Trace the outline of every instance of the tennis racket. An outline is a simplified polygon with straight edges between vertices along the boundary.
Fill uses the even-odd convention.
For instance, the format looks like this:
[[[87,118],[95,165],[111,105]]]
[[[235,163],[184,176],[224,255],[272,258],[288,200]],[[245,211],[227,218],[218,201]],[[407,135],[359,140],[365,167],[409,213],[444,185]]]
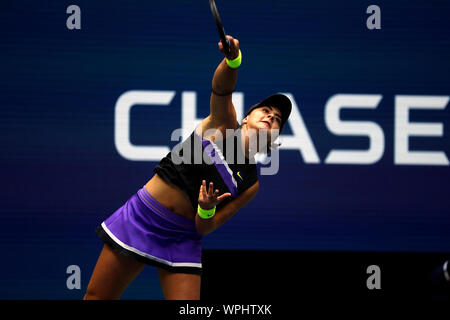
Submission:
[[[224,50],[226,57],[230,57],[231,52],[230,47],[230,43],[228,39],[226,38],[226,34],[224,28],[222,24],[221,19],[214,0],[209,0],[210,7],[217,27],[218,31]]]

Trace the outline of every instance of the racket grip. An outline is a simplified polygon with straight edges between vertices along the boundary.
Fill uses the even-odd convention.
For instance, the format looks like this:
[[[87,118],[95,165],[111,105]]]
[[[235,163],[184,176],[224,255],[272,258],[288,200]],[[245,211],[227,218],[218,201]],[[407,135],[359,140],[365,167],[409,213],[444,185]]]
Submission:
[[[226,54],[226,56],[228,56],[229,57],[231,53],[231,47],[230,42],[228,38],[227,37],[225,42],[224,44],[222,40],[223,47],[224,45],[224,50]]]

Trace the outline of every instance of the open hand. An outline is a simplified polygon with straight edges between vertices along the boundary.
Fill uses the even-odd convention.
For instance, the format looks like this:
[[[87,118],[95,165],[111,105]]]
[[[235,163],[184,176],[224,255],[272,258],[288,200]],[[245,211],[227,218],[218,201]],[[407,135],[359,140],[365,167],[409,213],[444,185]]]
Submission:
[[[214,189],[213,182],[210,182],[209,185],[208,192],[207,189],[206,184],[206,180],[202,180],[202,183],[200,187],[198,202],[201,208],[206,210],[210,210],[222,201],[228,197],[231,196],[231,193],[225,193],[219,196],[219,191],[217,188],[214,192]]]

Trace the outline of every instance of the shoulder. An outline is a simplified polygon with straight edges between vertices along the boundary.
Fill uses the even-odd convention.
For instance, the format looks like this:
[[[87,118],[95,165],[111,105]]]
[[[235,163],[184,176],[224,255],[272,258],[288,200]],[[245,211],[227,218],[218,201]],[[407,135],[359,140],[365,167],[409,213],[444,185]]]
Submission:
[[[220,121],[216,120],[210,116],[208,116],[202,120],[200,124],[195,128],[195,132],[200,136],[204,138],[209,140],[213,140],[218,137],[224,139],[226,136],[226,129],[232,129],[236,130],[238,127],[238,123],[233,117],[226,121]],[[211,138],[214,136],[216,138]]]

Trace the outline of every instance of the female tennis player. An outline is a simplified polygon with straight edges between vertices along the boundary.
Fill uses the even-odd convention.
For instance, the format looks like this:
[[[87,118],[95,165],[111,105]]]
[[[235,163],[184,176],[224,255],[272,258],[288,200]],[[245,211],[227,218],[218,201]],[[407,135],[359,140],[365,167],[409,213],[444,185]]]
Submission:
[[[241,53],[238,40],[228,35],[231,47],[231,56],[225,57],[218,66],[213,76],[210,103],[210,115],[201,121],[189,138],[182,142],[181,151],[176,154],[172,151],[162,159],[154,169],[155,174],[144,186],[97,228],[97,235],[105,242],[90,280],[84,299],[119,299],[126,288],[147,264],[156,266],[165,299],[178,299],[195,300],[200,299],[201,275],[201,244],[202,236],[210,233],[222,225],[254,197],[259,187],[258,176],[254,156],[257,151],[263,152],[280,132],[291,111],[291,102],[285,95],[277,94],[269,97],[251,107],[240,125],[237,121],[232,99],[237,79],[237,70],[241,61]],[[251,137],[255,133],[265,132],[265,143],[259,143],[252,149]],[[199,150],[201,154],[201,163],[194,163]],[[224,54],[223,45],[219,41],[219,50]],[[228,134],[231,128],[235,134]]]

